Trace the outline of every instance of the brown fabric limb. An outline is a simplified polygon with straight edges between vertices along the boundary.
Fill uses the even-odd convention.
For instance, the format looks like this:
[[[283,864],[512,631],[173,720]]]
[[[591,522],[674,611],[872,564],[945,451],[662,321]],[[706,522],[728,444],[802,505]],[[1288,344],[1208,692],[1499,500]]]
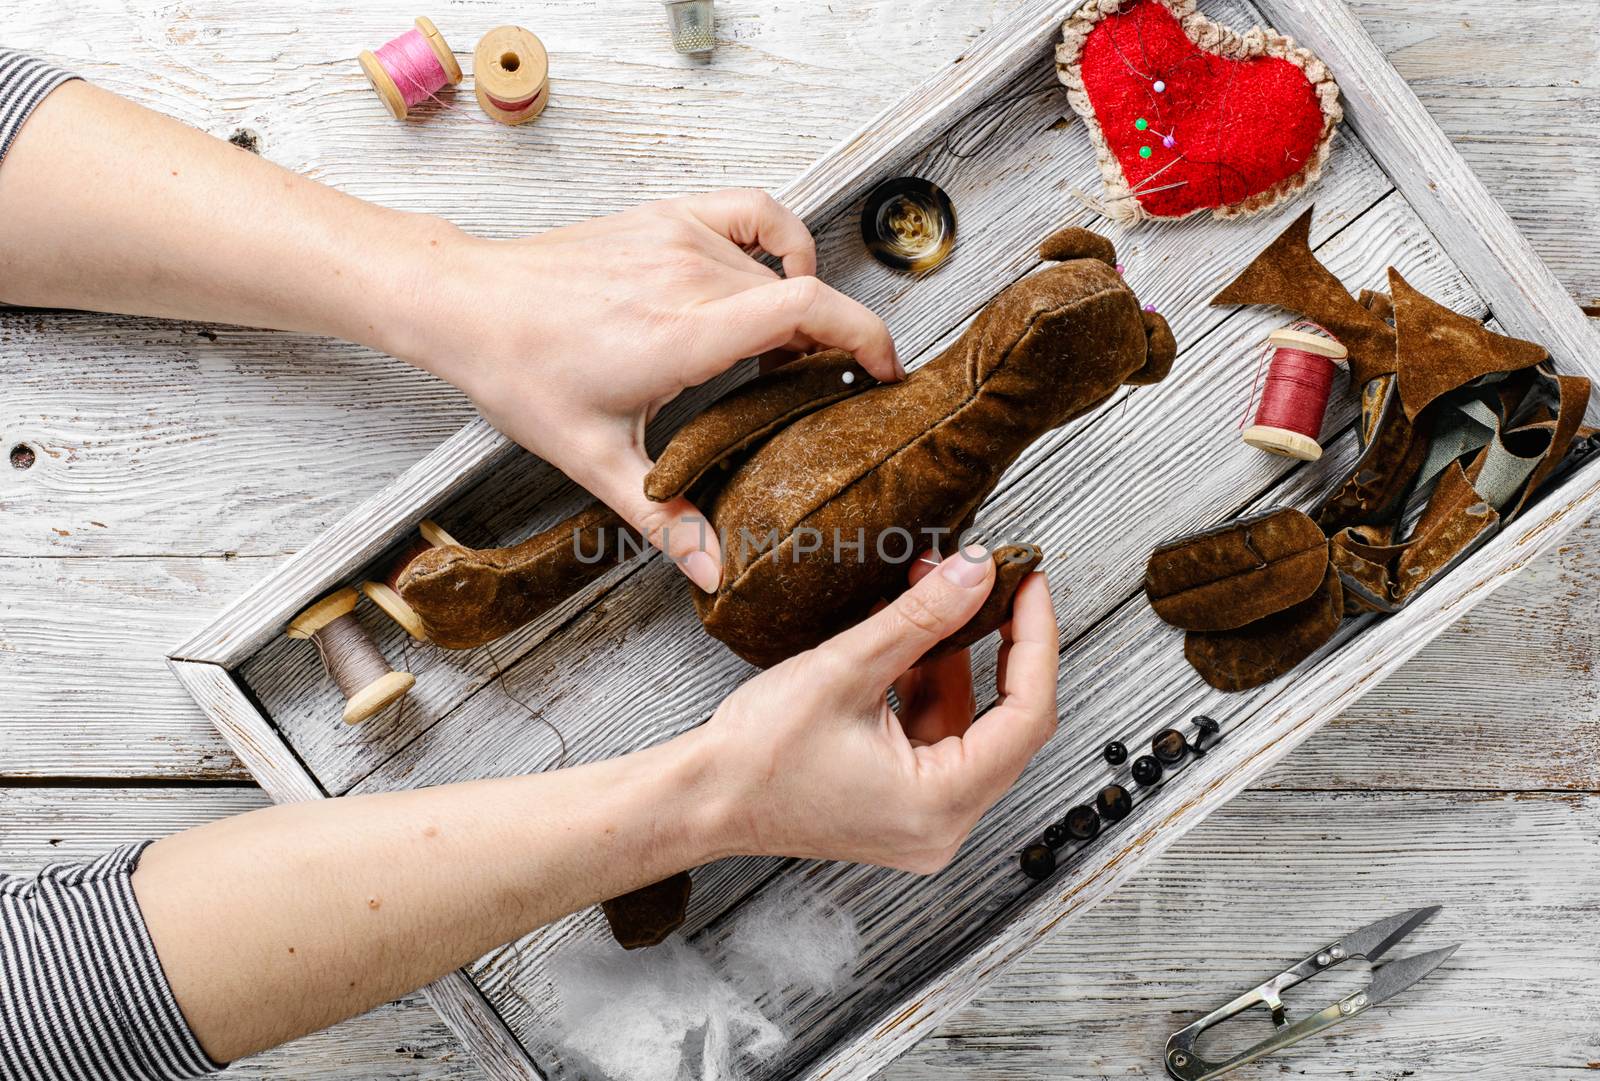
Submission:
[[[932,660],[969,647],[997,630],[1010,620],[1015,593],[1025,578],[1036,570],[1043,558],[1043,551],[1035,545],[1008,545],[996,549],[992,554],[996,567],[996,576],[989,595],[977,613],[965,624],[928,652],[921,660]]]
[[[1287,508],[1231,522],[1226,525],[1165,543],[1153,552],[1146,566],[1145,589],[1155,613],[1166,622],[1186,630],[1219,631],[1241,627],[1305,600],[1318,589],[1325,575],[1329,550],[1324,534],[1308,516],[1297,510]]]
[[[643,541],[611,509],[593,503],[579,513],[511,548],[477,550],[458,546],[435,547],[414,558],[399,575],[395,588],[421,619],[429,641],[448,649],[469,649],[490,642],[538,617],[614,566],[640,551]]]
[[[714,467],[732,467],[778,431],[802,417],[878,384],[849,354],[841,350],[829,350],[790,362],[734,389],[677,431],[645,479],[645,495],[655,502],[665,502],[683,494]]]
[[[601,903],[601,907],[615,939],[624,948],[629,950],[657,945],[685,922],[688,902],[693,886],[688,872],[680,872],[668,878]]]

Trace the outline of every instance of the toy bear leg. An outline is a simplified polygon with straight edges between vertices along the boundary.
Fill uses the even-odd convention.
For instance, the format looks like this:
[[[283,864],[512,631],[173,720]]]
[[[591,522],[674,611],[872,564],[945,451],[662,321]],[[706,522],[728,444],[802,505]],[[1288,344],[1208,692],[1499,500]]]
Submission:
[[[645,495],[655,502],[665,502],[684,494],[716,466],[732,467],[793,421],[877,384],[849,353],[830,349],[792,362],[739,386],[682,427],[665,448],[645,480]]]
[[[1032,545],[1007,545],[994,550],[992,556],[996,565],[995,582],[988,597],[978,611],[968,622],[925,655],[922,661],[933,660],[968,647],[995,631],[1010,619],[1013,600],[1021,582],[1042,563],[1042,549]]]
[[[603,902],[601,907],[615,939],[623,948],[628,950],[657,945],[684,923],[692,884],[688,872],[681,872],[666,879]]]
[[[400,574],[395,589],[419,617],[429,640],[444,648],[466,649],[485,644],[535,619],[611,568],[642,550],[643,542],[613,511],[594,503],[573,516],[514,547],[478,550],[457,546],[435,547],[418,555]]]

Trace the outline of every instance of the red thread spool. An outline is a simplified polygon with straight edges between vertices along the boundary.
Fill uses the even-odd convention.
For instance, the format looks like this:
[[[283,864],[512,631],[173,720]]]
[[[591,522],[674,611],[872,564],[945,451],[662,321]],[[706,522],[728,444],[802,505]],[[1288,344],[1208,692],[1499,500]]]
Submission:
[[[426,641],[426,635],[421,619],[397,592],[398,579],[408,565],[424,552],[435,547],[460,546],[458,542],[432,520],[424,519],[418,525],[419,535],[404,549],[382,581],[364,581],[361,586],[362,591],[387,615],[418,641]]]
[[[1341,343],[1329,337],[1296,329],[1281,329],[1270,334],[1267,347],[1274,350],[1254,422],[1241,433],[1245,443],[1271,453],[1307,461],[1318,460],[1324,452],[1318,440],[1330,398],[1335,372],[1335,362],[1347,359],[1348,351]]]

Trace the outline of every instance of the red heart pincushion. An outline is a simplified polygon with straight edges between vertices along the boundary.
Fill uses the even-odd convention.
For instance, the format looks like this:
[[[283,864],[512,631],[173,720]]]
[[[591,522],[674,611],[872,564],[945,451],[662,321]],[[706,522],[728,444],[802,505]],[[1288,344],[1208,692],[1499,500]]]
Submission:
[[[1254,213],[1277,203],[1319,176],[1335,127],[1342,117],[1335,84],[1322,62],[1281,35],[1257,28],[1242,36],[1199,15],[1193,0],[1090,0],[1065,25],[1063,44],[1057,49],[1058,69],[1074,107],[1088,125],[1097,146],[1108,193],[1107,210],[1114,218],[1174,218],[1209,209],[1221,216]]]

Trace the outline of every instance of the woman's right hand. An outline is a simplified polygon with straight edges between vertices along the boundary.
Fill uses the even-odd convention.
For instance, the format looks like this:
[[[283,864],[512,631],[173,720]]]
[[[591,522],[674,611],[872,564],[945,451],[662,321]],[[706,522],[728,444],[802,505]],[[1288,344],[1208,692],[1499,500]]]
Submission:
[[[993,560],[976,546],[913,574],[914,586],[878,613],[820,646],[766,671],[735,691],[691,738],[705,740],[712,773],[708,787],[723,806],[720,854],[785,855],[861,862],[931,874],[948,863],[979,818],[1003,795],[1055,730],[1059,634],[1045,576],[1031,574],[1016,592],[1012,620],[1002,631],[996,705],[975,720],[969,661],[965,651],[913,668],[923,655],[974,615],[994,583]],[[900,716],[890,709],[886,695],[892,685],[903,707]]]

